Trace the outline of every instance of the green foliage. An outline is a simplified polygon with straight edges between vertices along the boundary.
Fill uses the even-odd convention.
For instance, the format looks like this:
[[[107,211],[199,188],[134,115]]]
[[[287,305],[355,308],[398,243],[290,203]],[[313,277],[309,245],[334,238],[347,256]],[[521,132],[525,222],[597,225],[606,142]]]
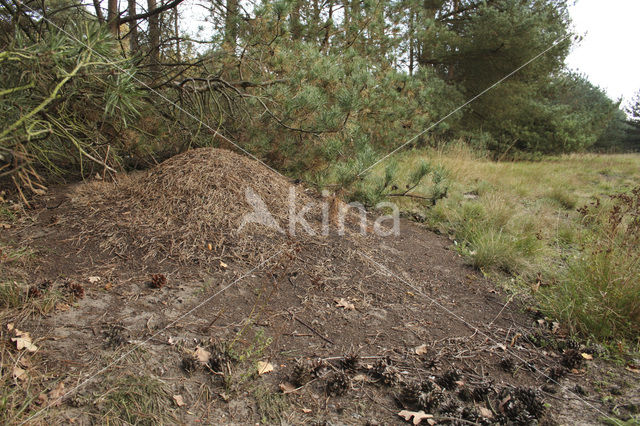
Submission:
[[[615,116],[619,104],[610,100],[602,90],[594,86],[580,75],[564,72],[542,82],[544,86],[530,87],[539,95],[535,95],[530,91],[521,93],[516,100],[511,93],[512,102],[517,102],[519,106],[501,114],[502,120],[490,121],[486,128],[493,137],[488,146],[493,150],[501,154],[512,153],[516,151],[551,154],[581,151],[595,144]]]
[[[169,23],[176,13],[173,9],[161,14],[163,36],[168,39],[158,47],[160,62],[178,62],[169,66],[148,63],[152,40],[138,37],[139,51],[127,51],[128,39],[116,40],[87,15],[81,16],[71,0],[60,0],[35,9],[51,18],[52,27],[20,25],[31,20],[29,13],[14,11],[12,0],[0,7],[3,25],[10,27],[1,58],[0,110],[5,113],[0,156],[33,158],[39,170],[86,175],[105,170],[105,164],[115,169],[141,167],[193,146],[220,146],[222,133],[276,168],[297,177],[312,175],[317,183],[338,174],[341,186],[353,186],[359,175],[383,155],[447,116],[446,120],[411,143],[419,147],[460,136],[472,144],[496,151],[496,156],[577,151],[592,145],[609,123],[617,107],[581,76],[560,72],[570,44],[566,1],[542,0],[453,1],[353,2],[338,7],[332,2],[319,5],[294,1],[263,1],[250,10],[212,11],[213,37],[198,50],[191,41],[174,41],[181,32]],[[448,116],[453,110],[564,37],[562,42],[460,111]],[[446,180],[434,172],[434,200],[446,195]],[[148,84],[158,89],[142,97],[140,90]],[[71,36],[52,32],[60,24]],[[92,51],[71,39],[75,37],[90,44]]]
[[[372,69],[368,58],[354,49],[326,54],[318,50],[316,46],[305,42],[291,43],[284,41],[268,64],[287,77],[285,82],[264,88],[260,96],[270,99],[270,110],[274,120],[253,121],[252,125],[244,127],[242,139],[250,141],[266,140],[266,143],[250,143],[250,148],[282,169],[294,173],[324,170],[331,174],[331,167],[341,176],[340,181],[344,185],[353,182],[353,173],[358,174],[378,159],[382,152],[409,138],[428,125],[430,121],[454,108],[461,99],[457,91],[426,71],[413,78],[400,71],[389,68]],[[265,111],[260,103],[249,100],[250,108],[256,108],[256,116]],[[259,75],[255,79],[265,78]]]
[[[119,159],[118,135],[137,114],[140,106],[140,93],[136,87],[133,69],[129,61],[122,60],[112,63],[116,42],[101,29],[94,25],[76,28],[76,35],[71,37],[63,33],[49,33],[35,44],[19,37],[0,57],[0,111],[2,115],[2,129],[0,133],[0,152],[18,163],[55,173],[79,173],[83,175],[91,171],[85,167],[85,162],[102,164],[116,165]],[[20,175],[20,166],[8,173]],[[107,148],[110,144],[114,148],[107,159]],[[75,37],[83,40],[82,45],[76,41]],[[32,186],[27,180],[25,186]]]
[[[596,142],[590,149],[597,152],[632,152],[640,150],[640,132],[635,132],[636,129],[628,122],[625,112],[620,109],[614,112],[612,119],[606,128],[602,133]],[[633,133],[639,133],[636,135]]]
[[[409,185],[414,187],[417,186],[424,177],[431,172],[432,168],[431,164],[423,161],[414,170],[410,175],[409,180]]]

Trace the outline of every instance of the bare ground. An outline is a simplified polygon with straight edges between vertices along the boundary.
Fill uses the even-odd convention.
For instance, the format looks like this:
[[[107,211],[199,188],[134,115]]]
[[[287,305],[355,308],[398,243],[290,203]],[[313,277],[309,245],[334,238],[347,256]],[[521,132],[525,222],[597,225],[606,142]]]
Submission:
[[[287,238],[270,241],[269,250],[255,252],[250,258],[226,254],[222,247],[189,263],[180,256],[145,256],[137,251],[133,235],[129,252],[108,251],[100,244],[106,228],[98,223],[79,232],[78,207],[71,202],[78,188],[60,187],[41,199],[39,205],[1,234],[0,242],[8,246],[30,248],[34,253],[19,271],[5,258],[6,270],[41,290],[30,295],[35,300],[56,291],[61,297],[46,315],[7,311],[3,316],[1,343],[31,379],[13,378],[13,387],[29,387],[40,397],[29,402],[13,422],[42,423],[218,423],[407,424],[398,414],[402,409],[433,415],[421,421],[442,424],[599,424],[605,416],[637,414],[640,401],[638,374],[603,359],[600,347],[580,345],[563,336],[562,329],[541,318],[521,300],[513,299],[464,263],[447,240],[403,219],[399,236],[359,235]],[[8,324],[29,333],[39,349],[34,353],[16,350]],[[95,218],[121,220],[119,209],[102,206]],[[3,365],[2,375],[15,374],[10,365]]]

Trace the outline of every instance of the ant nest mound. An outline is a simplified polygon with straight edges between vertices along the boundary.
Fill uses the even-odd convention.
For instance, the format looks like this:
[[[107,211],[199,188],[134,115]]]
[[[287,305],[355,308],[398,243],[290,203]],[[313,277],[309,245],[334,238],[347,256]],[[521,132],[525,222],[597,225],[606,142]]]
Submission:
[[[271,254],[288,242],[286,232],[288,224],[291,185],[286,179],[258,162],[227,150],[210,148],[199,148],[180,154],[147,171],[118,176],[115,182],[93,182],[80,185],[73,191],[71,203],[74,211],[73,225],[81,238],[96,239],[103,250],[123,255],[140,254],[144,259],[154,257],[159,260],[169,257],[180,262],[195,263],[221,257],[249,260]],[[297,187],[295,194],[296,211],[312,200]],[[310,224],[318,221],[318,212],[314,210],[304,216]],[[261,216],[263,224],[257,223],[256,213],[268,211],[267,217]]]

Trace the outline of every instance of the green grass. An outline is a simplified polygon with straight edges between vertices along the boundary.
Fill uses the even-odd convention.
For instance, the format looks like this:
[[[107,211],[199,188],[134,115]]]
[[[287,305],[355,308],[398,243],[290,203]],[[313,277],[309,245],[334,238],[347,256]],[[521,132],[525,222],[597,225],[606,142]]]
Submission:
[[[27,294],[24,288],[12,281],[6,282],[0,282],[0,309],[6,310],[7,309],[14,309],[23,307],[27,301]]]
[[[287,396],[264,385],[258,385],[252,392],[255,399],[259,415],[263,424],[284,424],[282,416],[286,411],[291,409],[291,405],[287,398]]]
[[[604,424],[614,426],[640,426],[640,417],[636,416],[633,417],[625,421],[609,417],[607,418],[603,418],[602,420]]]
[[[548,198],[552,201],[556,203],[560,207],[566,210],[572,210],[576,208],[577,202],[577,198],[569,193],[569,192],[562,188],[554,187],[548,194]]]
[[[435,206],[415,199],[395,198],[402,210],[414,212],[418,209],[429,227],[454,237],[459,250],[473,266],[502,282],[533,284],[542,276],[543,289],[535,294],[547,314],[563,321],[574,333],[604,342],[627,342],[632,347],[639,344],[640,314],[636,297],[640,293],[639,244],[624,243],[622,231],[617,241],[607,242],[607,226],[611,203],[607,201],[611,195],[629,191],[640,185],[640,154],[616,155],[576,154],[550,158],[535,162],[493,162],[463,145],[451,145],[442,149],[415,150],[398,154],[394,159],[398,165],[394,183],[409,181],[412,171],[425,161],[446,170],[447,197],[438,201]],[[600,219],[589,223],[577,209],[597,199],[604,200],[599,209]],[[413,190],[413,194],[429,196],[433,187],[433,182],[425,180]],[[377,177],[384,176],[384,162],[373,171]],[[605,244],[609,252],[598,252]],[[504,279],[516,276],[516,280]]]

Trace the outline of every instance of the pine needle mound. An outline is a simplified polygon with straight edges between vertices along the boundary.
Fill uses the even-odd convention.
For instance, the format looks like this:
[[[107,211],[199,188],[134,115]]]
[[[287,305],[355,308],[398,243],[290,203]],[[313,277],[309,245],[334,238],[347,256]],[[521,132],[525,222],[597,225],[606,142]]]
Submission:
[[[286,232],[288,224],[290,183],[284,178],[254,160],[223,149],[201,148],[180,154],[147,171],[118,177],[117,182],[93,182],[79,186],[72,195],[72,204],[82,221],[76,224],[82,240],[98,238],[101,249],[123,256],[140,255],[145,259],[153,257],[160,261],[168,257],[183,262],[199,262],[221,257],[246,259],[268,256],[288,241],[286,234],[270,227],[249,222],[238,232],[246,213],[255,212],[245,196],[248,187],[262,200],[282,231]],[[296,209],[312,200],[296,187]],[[310,224],[318,218],[309,213],[306,218]]]

